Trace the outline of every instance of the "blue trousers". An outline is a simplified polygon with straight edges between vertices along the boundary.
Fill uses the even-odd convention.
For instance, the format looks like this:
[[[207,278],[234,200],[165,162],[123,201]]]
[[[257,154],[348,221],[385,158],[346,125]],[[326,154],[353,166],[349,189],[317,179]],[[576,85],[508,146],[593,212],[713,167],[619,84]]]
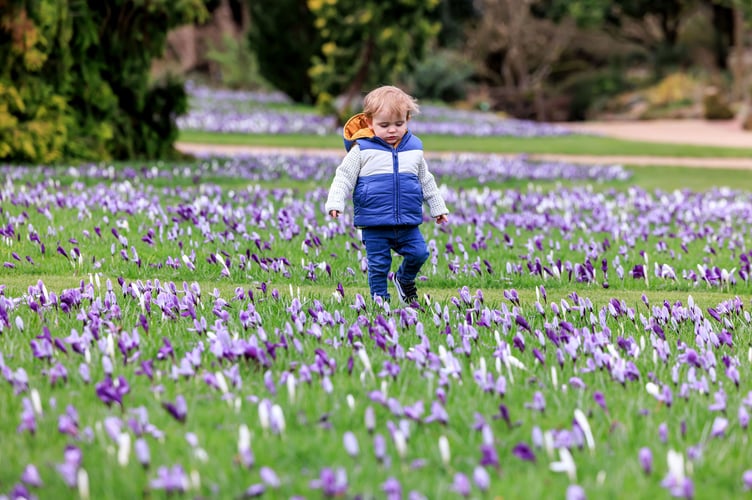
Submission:
[[[395,226],[391,227],[369,228],[362,229],[362,239],[365,246],[368,265],[368,283],[372,297],[379,296],[386,300],[391,300],[387,285],[388,277],[392,262],[392,250],[402,256],[403,260],[395,275],[403,283],[414,283],[416,277],[422,266],[429,257],[429,253],[426,243],[418,226]]]

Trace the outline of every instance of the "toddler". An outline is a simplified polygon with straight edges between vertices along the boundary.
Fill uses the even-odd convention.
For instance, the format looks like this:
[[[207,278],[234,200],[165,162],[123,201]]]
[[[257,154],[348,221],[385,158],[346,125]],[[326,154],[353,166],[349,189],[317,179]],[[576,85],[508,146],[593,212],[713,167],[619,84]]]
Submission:
[[[345,199],[352,193],[355,226],[361,229],[368,263],[368,280],[371,296],[390,301],[387,283],[392,261],[392,249],[404,259],[392,279],[402,304],[413,305],[418,299],[415,282],[417,274],[429,256],[427,246],[418,226],[423,222],[423,201],[427,203],[432,218],[439,224],[448,222],[448,210],[424,158],[422,141],[410,132],[407,125],[412,115],[420,111],[415,99],[397,87],[383,85],[367,94],[363,103],[363,112],[351,117],[344,126],[343,133],[347,153],[336,171],[325,207],[330,217],[337,218],[344,211]]]

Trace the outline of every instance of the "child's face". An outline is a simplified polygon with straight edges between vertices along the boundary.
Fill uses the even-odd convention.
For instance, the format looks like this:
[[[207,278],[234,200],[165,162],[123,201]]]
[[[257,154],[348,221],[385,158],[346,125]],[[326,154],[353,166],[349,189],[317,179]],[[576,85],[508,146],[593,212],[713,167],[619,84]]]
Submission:
[[[389,144],[393,146],[404,136],[407,131],[407,123],[409,119],[406,114],[399,114],[386,111],[379,111],[369,120],[369,128],[373,131],[374,135],[380,138]]]

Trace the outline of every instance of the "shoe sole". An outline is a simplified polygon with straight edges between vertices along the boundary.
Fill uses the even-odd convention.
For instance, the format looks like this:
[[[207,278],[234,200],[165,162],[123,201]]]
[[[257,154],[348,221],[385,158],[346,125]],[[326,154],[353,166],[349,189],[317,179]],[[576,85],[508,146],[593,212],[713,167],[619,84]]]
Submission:
[[[405,294],[403,289],[396,276],[397,275],[393,275],[392,280],[394,284],[397,291],[397,294],[401,304],[408,306],[412,305],[415,302],[417,302],[418,298],[417,296],[403,298]]]

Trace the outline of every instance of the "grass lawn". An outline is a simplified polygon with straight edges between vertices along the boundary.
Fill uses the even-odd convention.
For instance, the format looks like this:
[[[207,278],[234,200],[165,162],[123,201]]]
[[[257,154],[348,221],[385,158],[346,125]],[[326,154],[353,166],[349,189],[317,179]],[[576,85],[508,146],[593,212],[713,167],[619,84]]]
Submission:
[[[579,135],[525,138],[513,137],[469,137],[420,135],[426,151],[448,152],[507,153],[549,154],[640,156],[689,157],[705,158],[718,157],[752,157],[752,148],[731,148],[707,146],[682,145],[629,141],[597,136]],[[196,131],[181,131],[179,138],[181,142],[230,145],[240,145],[274,147],[322,148],[343,149],[342,138],[336,135],[316,136],[285,134],[270,135],[262,134],[213,133]]]
[[[369,300],[363,244],[350,222],[351,208],[336,222],[322,214],[328,185],[289,180],[252,181],[226,176],[217,165],[210,177],[195,176],[194,164],[130,169],[119,163],[108,176],[72,177],[68,170],[9,171],[0,187],[0,440],[8,451],[0,468],[0,494],[23,496],[22,487],[41,498],[385,498],[398,489],[407,498],[564,498],[569,489],[581,486],[589,498],[667,498],[691,490],[696,498],[742,498],[752,409],[752,185],[743,171],[635,167],[630,181],[441,181],[451,212],[449,225],[422,225],[431,255],[419,275],[420,308]],[[507,151],[736,156],[744,151],[646,145],[588,137],[503,141]],[[336,138],[275,137],[275,146],[341,147]],[[491,142],[428,138],[426,148],[491,148]],[[183,140],[208,141],[209,135],[184,135]]]

